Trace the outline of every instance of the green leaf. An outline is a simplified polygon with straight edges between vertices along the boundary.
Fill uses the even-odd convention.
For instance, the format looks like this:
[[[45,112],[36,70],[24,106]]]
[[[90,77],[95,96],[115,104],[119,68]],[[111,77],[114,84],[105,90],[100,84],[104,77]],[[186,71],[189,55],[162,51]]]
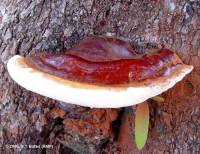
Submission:
[[[149,120],[149,108],[147,102],[142,102],[144,103],[138,104],[136,111],[135,120],[135,140],[137,148],[140,150],[143,148],[146,142],[148,134]]]
[[[156,97],[152,97],[151,99],[157,102],[164,102],[165,101],[164,97],[160,96],[154,96]]]

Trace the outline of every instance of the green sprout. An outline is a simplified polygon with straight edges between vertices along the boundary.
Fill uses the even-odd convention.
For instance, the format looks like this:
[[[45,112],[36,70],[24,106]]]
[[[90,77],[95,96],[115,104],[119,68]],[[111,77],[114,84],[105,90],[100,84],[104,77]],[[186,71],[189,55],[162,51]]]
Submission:
[[[136,145],[139,150],[142,150],[147,140],[148,135],[149,121],[149,107],[147,102],[143,102],[143,103],[137,105],[135,116],[135,139]],[[164,102],[164,98],[161,96],[156,96],[152,98],[151,99],[157,102]]]
[[[156,97],[152,97],[151,99],[157,102],[164,102],[165,99],[161,96],[154,96]]]

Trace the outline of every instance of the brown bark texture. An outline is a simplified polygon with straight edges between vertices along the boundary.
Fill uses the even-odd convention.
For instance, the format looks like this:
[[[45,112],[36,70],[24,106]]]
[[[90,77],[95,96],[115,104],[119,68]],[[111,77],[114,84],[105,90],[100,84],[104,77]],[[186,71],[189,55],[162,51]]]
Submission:
[[[130,154],[138,153],[151,154],[175,154],[195,154],[200,153],[200,0],[79,0],[1,0],[0,3],[0,153],[4,154],[15,153],[20,154],[45,153],[52,154],[56,153],[85,154],[111,153]],[[25,55],[38,52],[55,53],[61,53],[68,49],[86,37],[95,35],[108,34],[115,36],[125,38],[136,50],[140,54],[155,48],[167,47],[175,51],[186,64],[192,64],[195,68],[192,73],[185,78],[174,87],[162,94],[165,99],[165,103],[150,102],[150,127],[147,143],[142,151],[138,151],[134,142],[134,120],[135,106],[118,109],[91,109],[67,104],[44,97],[26,90],[15,83],[9,76],[6,68],[6,64],[9,58],[16,54]],[[39,148],[20,147],[20,145],[53,145],[53,147]],[[11,146],[12,145],[18,145],[19,148]]]

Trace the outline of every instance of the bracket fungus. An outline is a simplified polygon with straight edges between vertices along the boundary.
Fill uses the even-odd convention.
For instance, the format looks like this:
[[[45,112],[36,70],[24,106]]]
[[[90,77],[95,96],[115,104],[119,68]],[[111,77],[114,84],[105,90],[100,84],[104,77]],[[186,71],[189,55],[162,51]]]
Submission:
[[[84,40],[67,51],[63,54],[36,54],[25,57],[16,55],[9,60],[7,66],[8,71],[13,80],[23,87],[29,90],[54,99],[69,103],[88,107],[103,108],[116,108],[134,105],[140,103],[165,91],[172,87],[186,75],[192,71],[193,66],[184,64],[181,60],[175,53],[168,49],[161,49],[155,52],[139,56],[134,54],[133,48],[126,42],[117,38],[105,36],[95,36]]]

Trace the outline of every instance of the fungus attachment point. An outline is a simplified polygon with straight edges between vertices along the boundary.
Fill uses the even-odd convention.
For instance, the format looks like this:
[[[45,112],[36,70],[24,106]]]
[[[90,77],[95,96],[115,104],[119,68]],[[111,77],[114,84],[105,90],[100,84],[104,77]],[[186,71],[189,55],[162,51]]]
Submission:
[[[115,108],[129,106],[143,102],[149,98],[153,97],[160,94],[173,86],[185,76],[192,71],[193,66],[183,64],[177,55],[173,52],[167,49],[162,49],[155,53],[140,56],[140,57],[134,55],[134,51],[128,43],[122,40],[115,38],[103,36],[96,36],[82,41],[64,54],[41,54],[31,55],[25,58],[17,55],[11,58],[8,62],[7,66],[10,76],[20,85],[27,89],[45,96],[68,103],[89,107],[102,108]]]

